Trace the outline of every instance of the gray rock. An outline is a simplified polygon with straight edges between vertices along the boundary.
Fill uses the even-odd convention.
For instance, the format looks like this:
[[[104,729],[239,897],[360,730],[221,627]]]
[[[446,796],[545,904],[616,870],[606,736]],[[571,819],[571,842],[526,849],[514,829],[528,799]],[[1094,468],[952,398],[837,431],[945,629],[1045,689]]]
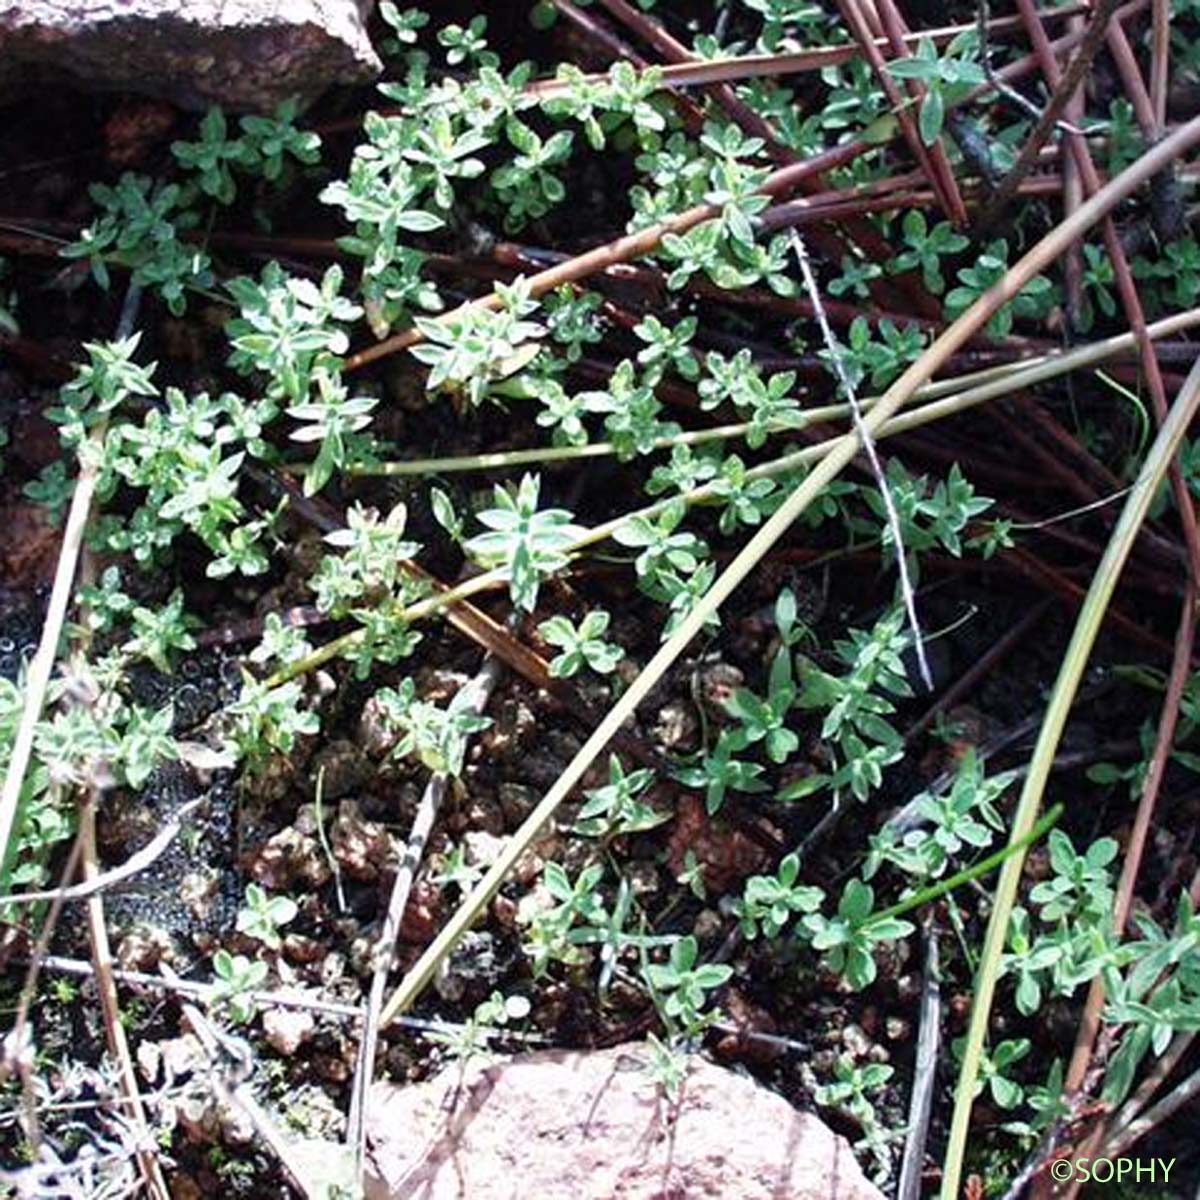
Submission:
[[[186,108],[202,109],[215,102],[235,110],[268,111],[293,94],[311,98],[333,83],[360,83],[374,78],[382,68],[366,35],[365,22],[374,0],[0,0],[0,92],[7,93],[26,85],[65,80],[98,90],[126,90],[161,97]]]
[[[381,1082],[372,1088],[368,1120],[367,1200],[525,1200],[653,1200],[725,1197],[753,1200],[880,1200],[883,1194],[866,1180],[845,1140],[831,1132],[817,1117],[795,1111],[787,1101],[744,1076],[694,1058],[676,1103],[671,1103],[650,1072],[648,1047],[630,1044],[603,1051],[536,1053],[465,1071],[455,1064],[427,1082],[402,1087]]]

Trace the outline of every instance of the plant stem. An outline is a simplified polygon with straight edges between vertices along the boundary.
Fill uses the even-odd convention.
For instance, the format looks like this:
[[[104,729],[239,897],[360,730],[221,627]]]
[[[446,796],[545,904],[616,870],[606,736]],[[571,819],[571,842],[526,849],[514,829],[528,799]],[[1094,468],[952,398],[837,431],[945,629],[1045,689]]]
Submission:
[[[1061,374],[1095,364],[1137,346],[1135,335],[1126,333],[1063,351],[983,369],[925,386],[914,393],[914,399],[934,399],[968,387],[1003,380],[1014,392]],[[360,477],[400,477],[508,469],[523,466],[611,456],[617,452],[614,443],[602,442],[579,446],[536,448],[351,466],[349,474]],[[742,437],[751,425],[747,421],[655,439],[654,449],[669,449],[676,445],[697,445]],[[811,425],[845,418],[851,414],[849,405],[841,402],[805,410],[803,425],[771,425],[769,433],[794,433]],[[1150,338],[1157,340],[1200,324],[1200,307],[1162,319],[1148,327]],[[878,396],[863,397],[859,403],[866,409],[878,402]],[[302,472],[303,463],[287,469]]]
[[[31,760],[37,724],[42,712],[68,608],[71,601],[75,577],[99,473],[99,466],[107,423],[103,420],[90,432],[88,453],[82,455],[63,534],[50,597],[37,649],[29,666],[24,689],[22,712],[9,759],[0,796],[0,891],[7,891],[10,842],[16,822],[22,786]],[[114,335],[118,341],[128,336],[135,320],[142,293],[140,285],[129,284]]]
[[[1064,806],[1060,803],[1056,805],[1030,830],[1016,843],[1011,842],[979,862],[871,916],[866,925],[900,916],[937,899],[964,884],[986,875],[1016,854],[1025,850],[1043,836],[1056,824]]]

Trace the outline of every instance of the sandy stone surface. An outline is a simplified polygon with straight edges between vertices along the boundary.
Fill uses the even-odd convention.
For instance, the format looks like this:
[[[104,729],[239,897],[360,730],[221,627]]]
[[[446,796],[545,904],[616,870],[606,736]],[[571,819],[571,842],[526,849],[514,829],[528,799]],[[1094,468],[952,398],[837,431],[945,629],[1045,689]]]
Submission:
[[[632,1043],[603,1051],[537,1053],[462,1072],[453,1066],[425,1083],[403,1087],[382,1083],[373,1087],[368,1124],[368,1200],[674,1200],[882,1200],[882,1193],[866,1180],[845,1140],[749,1078],[695,1058],[677,1104],[672,1106],[650,1072],[648,1047]]]

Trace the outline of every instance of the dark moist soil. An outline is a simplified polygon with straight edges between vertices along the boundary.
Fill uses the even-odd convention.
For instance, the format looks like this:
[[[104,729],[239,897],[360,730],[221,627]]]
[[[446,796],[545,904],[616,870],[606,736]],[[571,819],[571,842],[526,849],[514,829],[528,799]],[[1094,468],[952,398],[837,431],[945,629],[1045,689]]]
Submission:
[[[404,839],[426,780],[420,768],[384,759],[365,706],[373,690],[413,673],[422,693],[443,702],[480,667],[480,648],[449,629],[430,627],[415,658],[358,683],[342,664],[328,669],[321,733],[248,788],[231,771],[163,767],[140,792],[107,794],[99,816],[102,866],[122,864],[188,801],[203,797],[180,838],[145,872],[105,894],[105,911],[122,965],[151,972],[164,959],[183,977],[209,981],[213,949],[255,953],[233,924],[249,879],[297,897],[301,912],[287,929],[279,969],[288,984],[335,1003],[362,1003],[372,942],[392,885],[385,834]],[[22,341],[0,359],[0,421],[11,433],[0,478],[0,675],[13,680],[35,646],[59,540],[21,490],[57,452],[55,431],[42,414],[86,342],[112,336],[124,288],[100,294],[77,266],[15,248],[2,243],[21,302]],[[877,982],[859,994],[775,942],[735,944],[735,980],[722,1002],[735,1025],[787,1039],[788,1048],[717,1030],[707,1046],[721,1061],[740,1064],[803,1109],[813,1107],[812,1089],[847,1048],[897,1069],[877,1111],[884,1126],[903,1127],[912,1075],[921,962],[918,938],[882,957]],[[631,735],[654,755],[697,748],[703,726],[720,722],[719,698],[742,678],[761,692],[775,643],[771,606],[782,585],[797,591],[821,646],[872,622],[892,599],[893,578],[873,553],[840,555],[840,534],[829,525],[787,538],[729,603],[719,631],[700,640],[643,707]],[[677,813],[670,825],[609,847],[657,933],[696,933],[711,956],[735,928],[715,902],[813,833],[825,806],[740,795],[713,822],[663,773],[655,801]],[[448,796],[407,913],[395,964],[398,978],[452,910],[459,891],[433,881],[453,845],[513,833],[591,730],[586,718],[507,673],[487,706],[494,726],[473,741],[462,783]],[[531,997],[531,1030],[556,1047],[607,1046],[660,1029],[647,997],[619,981],[601,996],[592,969],[533,980],[521,948],[515,908],[551,856],[575,874],[594,846],[566,835],[577,805],[571,805],[453,956],[447,978],[426,993],[412,1015],[462,1023],[494,990]],[[130,96],[89,97],[59,89],[0,113],[0,217],[81,225],[90,217],[87,184],[131,168],[150,173],[169,169],[169,142],[192,128],[194,118],[168,111],[159,133],[130,152],[116,134],[156,105]],[[950,766],[967,743],[985,743],[1039,712],[1069,635],[1074,613],[1055,602],[1029,636],[948,715],[963,731],[948,745],[920,734],[867,810],[852,806],[813,848],[805,880],[837,892],[883,818]],[[923,561],[921,613],[927,630],[950,630],[929,644],[939,690],[967,670],[1046,594],[1006,560],[930,557]],[[353,1025],[319,1016],[312,1039],[284,1055],[250,1027],[260,1091],[294,1132],[339,1138],[358,1049]],[[294,516],[274,574],[231,584],[206,580],[198,548],[180,544],[168,572],[133,580],[149,601],[183,588],[187,610],[205,614],[211,630],[236,632],[266,614],[311,601],[302,583],[319,547],[315,529]],[[375,430],[415,455],[446,455],[538,444],[539,431],[492,407],[456,420],[445,406],[415,407],[422,386],[410,362],[396,357],[365,376],[385,398]],[[246,386],[223,367],[222,310],[198,302],[181,322],[150,296],[141,306],[142,359],[159,361],[157,381],[192,391]],[[639,665],[656,651],[661,612],[631,589],[629,573],[598,557],[544,591],[539,611],[515,632],[534,645],[538,620],[601,606],[615,613],[612,635]],[[186,655],[172,676],[140,668],[131,681],[131,698],[152,708],[174,705],[176,734],[187,738],[237,693],[239,660],[257,634]],[[1106,633],[1062,751],[1095,762],[1149,717],[1145,694],[1111,675],[1111,665],[1163,658]],[[1069,507],[1061,492],[979,414],[955,423],[948,444],[970,454],[967,473],[985,492],[1043,516]],[[180,1126],[168,1152],[201,1195],[285,1195],[275,1163],[248,1145]],[[1142,873],[1141,900],[1159,914],[1195,870],[1200,791],[1174,766]],[[570,253],[622,229],[627,213],[612,209],[624,186],[604,160],[581,158],[570,204],[524,235],[531,243]],[[34,1024],[41,1062],[100,1064],[104,1040],[90,983],[75,985],[80,1002],[66,1002],[43,974]],[[404,498],[429,570],[451,582],[463,564],[430,515],[426,487],[364,481],[323,493],[335,514],[353,499],[386,508]],[[1052,796],[1067,803],[1062,825],[1078,845],[1106,833],[1122,835],[1132,817],[1123,791],[1089,783],[1082,767],[1055,776]],[[572,507],[582,522],[610,517],[612,497],[633,497],[642,468],[603,463],[544,473],[548,499]],[[996,1004],[995,1036],[1032,1038],[1028,1080],[1039,1082],[1051,1057],[1069,1054],[1079,1005],[1052,1004],[1033,1022],[1019,1017],[1006,984]],[[492,43],[507,55],[597,65],[570,31],[531,36],[522,5],[490,5]],[[332,212],[311,201],[325,175],[316,173],[282,194],[258,196],[281,233],[326,237],[339,233]],[[787,323],[760,312],[693,303],[713,343],[786,346]],[[168,1042],[181,1033],[179,1002],[155,990],[122,990],[133,1044]],[[1138,1148],[1139,1156],[1175,1157],[1180,1196],[1194,1191],[1200,1170],[1193,1111],[1181,1113]],[[441,1047],[398,1025],[385,1033],[379,1070],[398,1080],[420,1080],[446,1061]],[[966,1032],[970,977],[955,937],[943,937],[945,1044]],[[1174,595],[1122,589],[1117,601],[1164,643],[1171,639],[1178,603]],[[312,830],[317,775],[325,808],[346,826],[336,880]],[[980,892],[967,889],[937,913],[945,931],[958,919],[975,946],[981,941]],[[713,893],[702,902],[673,879],[687,848],[702,850]],[[931,1146],[943,1145],[955,1064],[947,1053],[940,1066]],[[1093,561],[1048,539],[1036,549],[1084,585]],[[73,913],[56,934],[55,953],[87,960],[84,922]],[[373,103],[369,92],[327,97],[310,114],[313,124]],[[27,942],[10,939],[4,1003],[15,1003]],[[903,439],[896,450],[911,470],[946,470]],[[225,272],[258,271],[260,255],[219,253]],[[601,712],[615,685],[593,679],[578,686]],[[329,138],[329,172],[343,169],[353,139]],[[906,729],[930,704],[923,694],[902,705],[895,722]],[[997,768],[1021,762],[1036,728],[993,760]],[[982,1099],[975,1108],[980,1134],[1007,1116]],[[476,293],[478,280],[440,278],[447,298]],[[802,729],[811,764],[823,763],[817,729]],[[222,217],[224,230],[254,231],[248,212]],[[453,476],[446,485],[467,501],[475,477]],[[14,1124],[0,1130],[5,1159],[18,1153]],[[860,1132],[847,1117],[822,1115],[853,1140]],[[498,622],[509,618],[503,600],[481,602]],[[328,625],[308,631],[315,642],[338,632]],[[667,5],[680,19],[704,5]],[[1050,398],[1062,416],[1071,397]]]

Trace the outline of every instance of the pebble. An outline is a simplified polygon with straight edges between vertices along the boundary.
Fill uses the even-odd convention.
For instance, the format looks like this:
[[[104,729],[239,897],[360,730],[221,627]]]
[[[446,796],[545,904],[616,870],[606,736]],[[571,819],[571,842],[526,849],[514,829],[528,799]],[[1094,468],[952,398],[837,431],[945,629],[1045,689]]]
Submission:
[[[262,1014],[262,1026],[268,1044],[280,1054],[289,1058],[295,1055],[300,1048],[312,1038],[316,1023],[313,1012],[280,1008],[269,1008]]]

